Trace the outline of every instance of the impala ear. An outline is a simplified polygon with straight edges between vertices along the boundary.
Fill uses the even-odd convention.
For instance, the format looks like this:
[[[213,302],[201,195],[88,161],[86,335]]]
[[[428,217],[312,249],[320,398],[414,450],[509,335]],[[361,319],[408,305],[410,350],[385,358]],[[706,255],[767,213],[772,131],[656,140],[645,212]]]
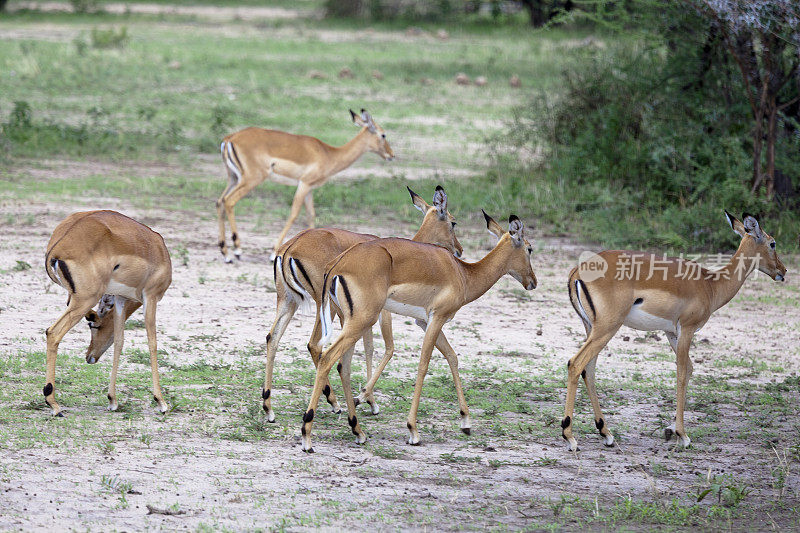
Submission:
[[[487,230],[493,235],[499,239],[502,237],[505,232],[501,226],[491,217],[483,210],[482,211],[483,215],[485,219],[487,226]]]
[[[725,210],[725,214],[729,224],[733,230],[735,232],[743,238],[747,232],[742,222]]]
[[[763,242],[765,235],[763,231],[760,227],[757,215],[747,214],[749,213],[744,213],[742,223],[744,228],[747,233],[753,237],[759,242]]]
[[[425,215],[430,207],[424,199],[418,195],[412,190],[407,185],[407,190],[411,196],[412,202],[415,207]]]
[[[448,214],[447,205],[447,196],[443,188],[439,185],[437,185],[433,198],[433,204],[435,208],[436,206],[438,217],[439,215],[440,220],[445,220]]]
[[[367,126],[365,122],[360,115],[356,114],[351,108],[349,111],[350,112],[353,123],[359,127],[365,127]]]
[[[376,127],[372,118],[370,114],[366,110],[362,108],[360,116],[363,122],[365,127],[372,133],[376,133],[377,131]]]
[[[515,215],[512,214],[509,218],[509,234],[511,235],[512,241],[515,247],[521,246],[524,242],[524,226],[520,219]]]

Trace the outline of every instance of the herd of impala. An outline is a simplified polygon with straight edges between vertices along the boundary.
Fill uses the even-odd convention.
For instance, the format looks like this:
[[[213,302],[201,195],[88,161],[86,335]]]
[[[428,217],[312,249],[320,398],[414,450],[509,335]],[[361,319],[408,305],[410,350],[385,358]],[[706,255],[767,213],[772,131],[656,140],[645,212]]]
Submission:
[[[448,210],[448,196],[437,186],[432,205],[409,189],[413,205],[424,214],[421,227],[411,239],[385,238],[333,228],[314,229],[313,191],[369,150],[390,161],[395,156],[382,129],[364,109],[350,115],[360,131],[350,142],[336,148],[311,137],[251,127],[226,137],[220,146],[229,184],[218,201],[219,246],[227,263],[242,254],[234,216],[234,204],[265,179],[297,186],[290,213],[272,251],[277,307],[275,321],[266,339],[266,370],[261,402],[270,423],[276,419],[271,405],[273,366],[278,344],[295,312],[303,306],[316,307],[316,319],[308,347],[317,371],[310,402],[302,418],[302,449],[312,453],[311,428],[320,395],[324,394],[334,412],[341,412],[327,377],[337,362],[348,412],[348,422],[359,444],[367,440],[354,411],[359,402],[368,403],[374,415],[380,412],[372,391],[393,354],[391,312],[413,318],[424,332],[416,384],[407,423],[409,444],[418,444],[417,414],[423,383],[434,346],[444,355],[450,367],[459,403],[462,432],[470,433],[469,412],[458,371],[457,356],[441,329],[461,307],[485,294],[504,274],[511,274],[527,291],[536,288],[537,281],[531,265],[531,249],[522,220],[511,214],[507,230],[484,212],[487,230],[497,238],[496,246],[477,263],[461,261],[462,248],[455,234],[456,221]],[[604,251],[588,261],[603,266],[600,270],[577,265],[568,276],[569,297],[588,334],[577,354],[568,361],[568,379],[562,435],[572,451],[578,448],[571,426],[579,377],[584,380],[593,407],[595,423],[605,445],[612,446],[615,440],[602,414],[595,387],[595,366],[598,354],[622,325],[645,331],[663,330],[677,358],[677,405],[674,423],[664,431],[667,441],[674,435],[684,447],[690,443],[683,421],[686,387],[693,368],[689,355],[693,337],[715,311],[732,299],[750,273],[757,269],[781,282],[787,270],[776,255],[775,239],[763,231],[756,216],[745,214],[741,221],[725,211],[727,221],[742,241],[728,264],[719,270],[707,270],[690,261],[631,251]],[[72,214],[56,227],[46,249],[45,268],[49,278],[68,292],[67,310],[47,331],[46,379],[43,393],[53,415],[64,416],[55,398],[55,365],[58,346],[63,336],[85,316],[92,335],[86,358],[87,363],[95,363],[113,342],[114,352],[108,395],[108,410],[117,410],[116,381],[126,319],[143,306],[151,364],[154,398],[162,413],[168,410],[159,382],[155,318],[157,305],[172,281],[170,255],[162,237],[146,226],[114,211],[92,211]],[[353,398],[349,368],[355,342],[363,338],[366,356],[368,383],[358,398]],[[372,367],[372,326],[379,321],[386,351],[375,373]],[[310,228],[283,242],[304,203]],[[225,241],[225,214],[232,231],[233,255],[229,254]],[[342,330],[326,350],[324,346],[334,336],[332,323],[337,316]],[[627,276],[624,269],[635,262],[637,268]]]

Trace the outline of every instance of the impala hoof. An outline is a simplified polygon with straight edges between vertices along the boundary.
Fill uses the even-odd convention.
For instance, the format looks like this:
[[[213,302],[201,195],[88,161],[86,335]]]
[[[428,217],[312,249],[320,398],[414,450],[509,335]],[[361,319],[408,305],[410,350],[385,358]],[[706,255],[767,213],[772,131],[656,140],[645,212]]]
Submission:
[[[303,452],[308,454],[312,454],[316,452],[315,451],[312,447],[307,449],[303,448]]]
[[[577,443],[576,439],[575,439],[571,437],[567,439],[566,438],[568,446],[568,450],[572,452],[576,452],[580,450]]]
[[[118,404],[116,403],[112,403],[107,406],[107,410],[112,412],[117,410],[118,408]]]
[[[354,398],[354,406],[358,407],[361,403],[361,399],[359,397],[355,397],[357,398]]]
[[[56,411],[58,412],[53,412],[52,415],[56,417],[65,417],[65,415],[63,411]]]
[[[275,423],[275,419],[276,419],[274,412],[270,409],[267,413],[267,421],[270,423]]]
[[[608,435],[604,435],[602,436],[603,440],[603,444],[607,447],[613,447],[614,445],[615,440],[613,435],[609,434]]]

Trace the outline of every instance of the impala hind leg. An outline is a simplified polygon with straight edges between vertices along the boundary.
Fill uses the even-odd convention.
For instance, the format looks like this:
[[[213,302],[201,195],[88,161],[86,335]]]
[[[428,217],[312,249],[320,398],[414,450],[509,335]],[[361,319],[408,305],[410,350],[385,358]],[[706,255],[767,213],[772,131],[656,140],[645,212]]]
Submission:
[[[311,434],[312,424],[319,399],[331,369],[335,363],[339,360],[344,352],[351,349],[355,343],[362,335],[361,331],[354,331],[345,329],[340,335],[334,343],[326,351],[322,353],[319,359],[316,371],[314,386],[307,410],[303,416],[303,424],[301,427],[301,438],[303,451],[310,453],[314,452],[311,442]]]
[[[156,311],[158,299],[152,296],[144,295],[144,302],[145,326],[147,335],[153,385],[152,390],[154,399],[158,404],[160,413],[166,413],[168,410],[168,406],[163,397],[163,393],[160,384],[160,379],[158,367],[157,354],[156,323]]]
[[[290,214],[281,232],[275,242],[273,253],[273,257],[278,248],[280,247],[298,215],[307,195],[312,191],[311,187],[305,183],[301,181],[298,186],[292,202]]]
[[[385,353],[377,369],[368,379],[367,385],[363,388],[361,393],[356,400],[356,406],[363,402],[370,406],[372,415],[379,415],[380,409],[376,402],[373,394],[375,385],[388,363],[392,359],[394,352],[394,348],[392,330],[391,313],[385,310],[381,312],[379,321],[381,332],[385,345]],[[368,367],[368,374],[370,369]]]
[[[607,426],[598,398],[595,385],[595,368],[597,360],[596,355],[586,366],[582,373],[589,397],[593,407],[595,424],[603,440],[604,445],[610,447],[614,445],[614,437]]]
[[[561,424],[563,437],[568,443],[569,451],[577,451],[578,447],[572,431],[572,422],[574,411],[574,406],[579,379],[590,362],[596,358],[599,353],[606,345],[621,326],[621,322],[617,324],[598,326],[596,321],[594,326],[583,345],[578,352],[568,363],[567,393],[565,404],[565,413]],[[599,331],[605,331],[601,335]]]
[[[277,351],[280,340],[285,332],[286,328],[293,317],[298,307],[297,303],[285,297],[278,296],[278,303],[276,313],[276,317],[272,327],[266,338],[266,353],[267,355],[264,386],[262,390],[262,407],[267,416],[267,420],[271,423],[275,421],[275,415],[271,407],[271,390],[275,356]]]
[[[684,327],[679,337],[673,334],[667,336],[670,343],[677,356],[677,378],[676,382],[677,394],[676,416],[672,425],[665,429],[665,440],[668,441],[675,435],[682,446],[687,447],[691,444],[691,440],[686,433],[684,425],[684,417],[686,390],[689,380],[693,372],[693,366],[688,354],[694,334],[694,332]]]
[[[116,411],[118,407],[116,391],[116,382],[118,371],[120,356],[122,351],[124,340],[125,308],[125,299],[119,296],[114,296],[114,347],[112,368],[107,397],[109,402],[108,411]]]
[[[447,321],[435,316],[428,324],[423,342],[415,388],[410,410],[407,419],[407,427],[409,431],[409,435],[407,443],[411,445],[420,445],[420,439],[417,424],[417,415],[425,376],[427,373],[432,351],[441,331],[441,327]]]
[[[228,193],[224,198],[222,202],[227,216],[231,232],[231,237],[233,245],[233,255],[239,260],[242,253],[240,238],[237,229],[234,210],[236,204],[247,194],[254,188],[264,180],[256,180],[249,182],[243,179],[238,182]],[[231,263],[233,259],[230,254],[226,254],[226,262]],[[224,232],[223,234],[223,247],[224,245]]]
[[[318,309],[317,316],[310,340],[307,347],[315,366],[318,367],[318,363],[322,352],[321,342],[322,332]],[[323,388],[323,393],[330,406],[333,413],[337,414],[341,413],[341,408],[338,403],[336,396],[330,385],[328,376],[325,377]]]
[[[218,244],[222,255],[226,258],[226,262],[228,262],[228,251],[225,238],[225,213],[224,200],[234,186],[237,180],[236,176],[229,170],[228,173],[229,177],[228,184],[226,188],[220,197],[216,202],[216,206],[218,218],[219,234]]]
[[[356,415],[356,404],[352,393],[351,382],[351,363],[353,352],[353,346],[350,349],[346,350],[338,366],[338,371],[340,375],[348,413],[348,422],[354,435],[356,435],[356,444],[363,444],[367,439],[366,435],[361,428]]]
[[[87,297],[80,297],[75,294],[71,294],[67,310],[62,315],[46,332],[47,345],[46,352],[46,383],[43,389],[43,394],[53,416],[64,416],[62,411],[55,399],[55,369],[58,347],[65,334],[76,325],[101,297],[102,293]]]

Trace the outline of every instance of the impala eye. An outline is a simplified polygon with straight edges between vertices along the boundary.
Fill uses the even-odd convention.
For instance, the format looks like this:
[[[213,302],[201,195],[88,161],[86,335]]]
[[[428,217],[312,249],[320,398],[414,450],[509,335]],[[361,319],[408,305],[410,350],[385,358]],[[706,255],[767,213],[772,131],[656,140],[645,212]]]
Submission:
[[[451,222],[451,227],[454,228],[456,227],[457,223],[455,222]]]
[[[776,247],[776,242],[774,241],[770,243],[770,248],[775,249]]]
[[[386,139],[386,134],[384,133],[385,134],[381,134],[381,138],[384,139]]]

